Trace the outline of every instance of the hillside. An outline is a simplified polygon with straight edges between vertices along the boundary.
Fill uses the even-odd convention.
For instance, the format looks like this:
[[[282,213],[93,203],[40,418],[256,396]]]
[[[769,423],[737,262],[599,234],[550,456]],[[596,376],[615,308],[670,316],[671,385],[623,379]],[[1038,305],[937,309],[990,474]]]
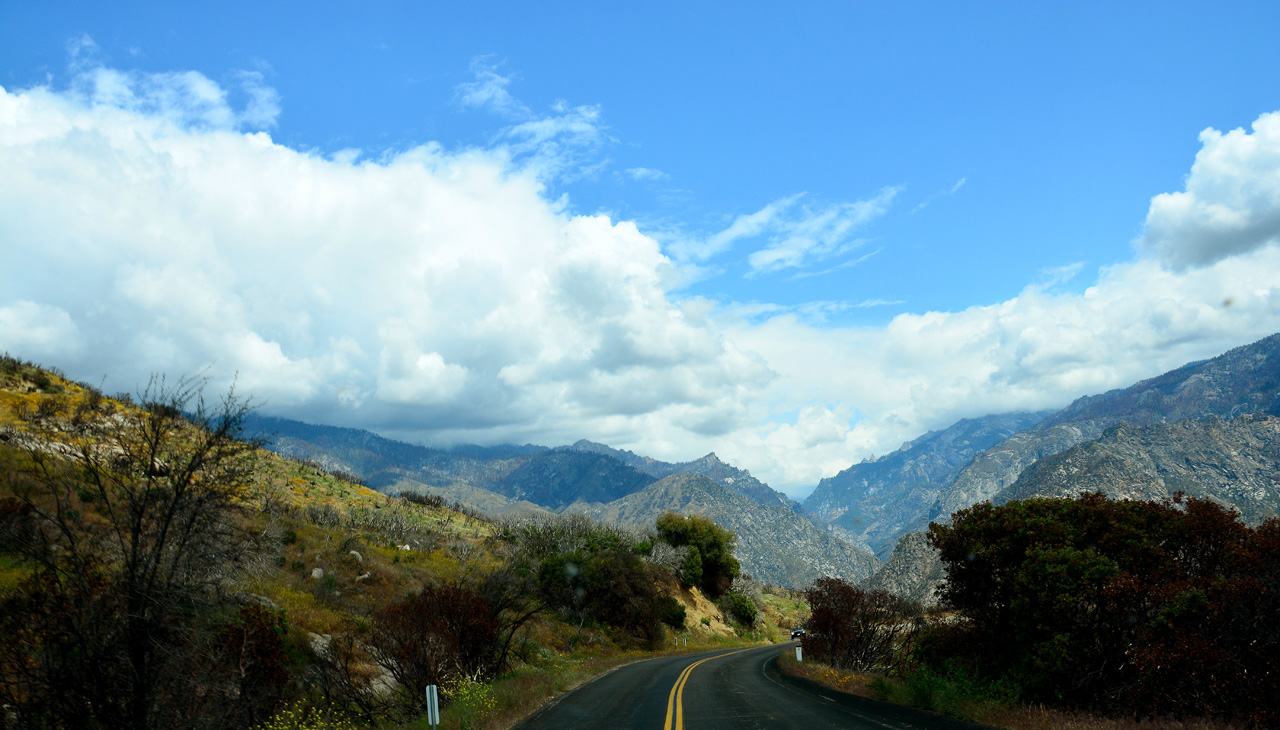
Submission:
[[[520,690],[506,698],[517,718],[568,684],[684,635],[695,646],[779,633],[777,612],[754,626],[731,624],[719,608],[664,565],[644,557],[654,548],[650,538],[583,519],[569,524],[552,515],[516,530],[499,527],[474,511],[428,496],[392,497],[335,473],[382,463],[397,446],[366,434],[365,449],[349,449],[343,463],[289,459],[241,439],[249,410],[235,398],[200,400],[200,381],[156,379],[138,398],[114,397],[6,355],[0,361],[0,628],[11,640],[0,642],[0,696],[9,722],[40,727],[113,726],[111,717],[142,717],[145,726],[234,728],[323,717],[328,726],[413,724],[421,713],[425,684],[440,684],[449,725],[489,726],[498,682],[519,682]],[[576,566],[564,591],[553,577],[568,559]],[[318,429],[309,437],[320,441],[333,435]],[[456,451],[444,459],[474,458]]]
[[[691,462],[668,463],[585,440],[553,449],[529,446],[431,448],[400,443],[358,430],[305,424],[279,419],[256,419],[252,425],[272,438],[271,448],[313,461],[337,472],[348,472],[389,493],[424,492],[471,506],[493,516],[513,516],[570,510],[587,513],[609,522],[648,527],[664,511],[686,512],[695,504],[698,513],[739,534],[739,555],[744,570],[763,582],[799,589],[827,570],[856,581],[870,575],[879,562],[853,541],[842,539],[815,523],[799,505],[744,471],[722,461],[713,453]],[[700,485],[689,489],[652,489],[657,481],[682,476],[701,476],[704,480],[675,479],[667,484]],[[645,517],[620,520],[623,513]]]
[[[573,505],[571,509],[607,522],[638,527],[652,524],[662,512],[671,511],[687,515],[702,515],[738,535],[737,555],[743,570],[762,582],[787,587],[802,588],[821,576],[839,577],[855,583],[869,577],[880,564],[873,556],[816,527],[810,521],[779,505],[762,505],[714,480],[698,474],[674,474],[658,481],[640,491],[604,505]]]

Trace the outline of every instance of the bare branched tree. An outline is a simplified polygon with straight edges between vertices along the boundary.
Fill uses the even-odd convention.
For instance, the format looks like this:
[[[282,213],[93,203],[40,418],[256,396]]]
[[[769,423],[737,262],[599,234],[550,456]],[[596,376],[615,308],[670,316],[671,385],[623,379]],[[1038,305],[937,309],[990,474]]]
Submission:
[[[203,380],[153,378],[138,399],[142,408],[118,413],[112,427],[39,422],[32,425],[25,457],[10,486],[27,525],[15,547],[37,567],[34,576],[4,608],[4,628],[23,631],[23,642],[0,642],[0,697],[33,725],[60,727],[144,728],[200,725],[198,718],[211,704],[208,691],[194,692],[195,682],[208,687],[210,677],[201,675],[210,662],[194,663],[192,658],[216,650],[209,631],[201,629],[245,555],[251,539],[236,526],[233,498],[249,483],[247,456],[257,445],[238,438],[251,405],[232,391],[217,404],[208,404],[202,396]],[[76,429],[92,427],[98,431],[81,435]]]

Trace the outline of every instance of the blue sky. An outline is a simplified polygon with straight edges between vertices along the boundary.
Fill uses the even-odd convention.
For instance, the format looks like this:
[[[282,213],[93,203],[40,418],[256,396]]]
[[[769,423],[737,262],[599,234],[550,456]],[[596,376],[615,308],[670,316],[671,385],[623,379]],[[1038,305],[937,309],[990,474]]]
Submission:
[[[14,176],[0,191],[0,232],[6,260],[33,260],[46,275],[0,274],[0,347],[127,389],[149,370],[211,367],[215,381],[236,372],[283,415],[357,425],[428,443],[509,440],[562,443],[584,436],[674,460],[715,451],[798,496],[841,467],[962,417],[1009,409],[1058,407],[1079,395],[1119,385],[1279,330],[1273,265],[1279,169],[1266,116],[1280,109],[1280,6],[1270,3],[831,3],[795,9],[761,4],[649,4],[631,11],[600,4],[305,4],[41,3],[0,1],[0,78],[10,110],[0,132]],[[206,307],[166,300],[199,291]],[[344,309],[334,299],[374,302]]]

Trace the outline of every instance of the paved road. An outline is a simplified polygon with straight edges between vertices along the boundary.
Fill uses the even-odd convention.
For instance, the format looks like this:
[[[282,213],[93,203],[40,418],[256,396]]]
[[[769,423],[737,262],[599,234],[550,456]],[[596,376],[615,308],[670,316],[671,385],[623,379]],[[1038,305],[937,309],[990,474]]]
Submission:
[[[731,730],[760,728],[770,730],[818,730],[822,728],[847,728],[873,730],[975,730],[975,726],[917,711],[831,691],[807,681],[782,675],[775,668],[774,661],[783,651],[792,652],[795,643],[740,650],[726,650],[684,656],[658,658],[624,666],[574,690],[518,726],[518,730],[562,730],[570,728],[598,728],[612,730]]]

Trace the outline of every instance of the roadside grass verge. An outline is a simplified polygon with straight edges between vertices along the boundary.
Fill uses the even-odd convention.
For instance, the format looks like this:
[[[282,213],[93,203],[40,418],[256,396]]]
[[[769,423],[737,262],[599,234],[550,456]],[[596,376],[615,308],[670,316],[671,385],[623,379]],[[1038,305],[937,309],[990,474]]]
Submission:
[[[1149,718],[1140,720],[1104,717],[1082,712],[1069,712],[1041,706],[1024,705],[1012,698],[1009,688],[978,682],[970,678],[948,676],[926,671],[917,671],[901,679],[837,669],[825,664],[808,660],[797,663],[793,653],[785,652],[777,661],[778,669],[788,675],[805,678],[834,690],[890,703],[924,709],[982,725],[1010,730],[1245,730],[1242,726],[1211,719],[1193,719]]]

